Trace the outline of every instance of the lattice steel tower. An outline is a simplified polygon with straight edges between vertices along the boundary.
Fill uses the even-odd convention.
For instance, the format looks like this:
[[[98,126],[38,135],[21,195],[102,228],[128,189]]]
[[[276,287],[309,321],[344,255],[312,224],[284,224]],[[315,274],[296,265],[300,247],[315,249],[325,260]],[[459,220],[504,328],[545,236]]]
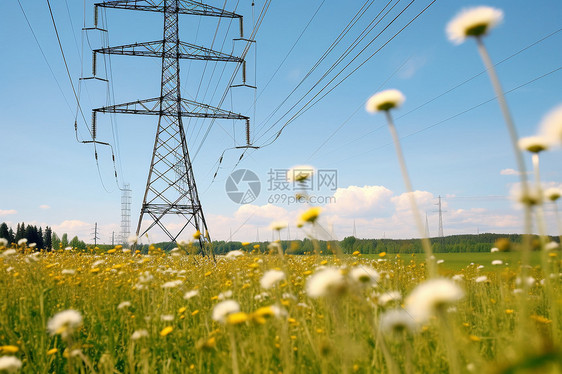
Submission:
[[[161,228],[172,241],[176,241],[180,234],[189,226],[201,232],[200,244],[210,239],[206,223],[197,190],[181,117],[215,118],[244,120],[249,129],[249,118],[245,116],[193,101],[182,98],[180,92],[180,59],[188,59],[244,63],[243,59],[206,48],[180,41],[178,19],[180,14],[220,17],[239,19],[241,38],[243,38],[243,19],[240,15],[198,2],[189,0],[115,0],[95,4],[94,28],[97,28],[97,7],[157,12],[164,13],[163,40],[108,47],[94,50],[94,65],[96,53],[121,55],[154,57],[161,58],[162,63],[161,78],[161,91],[159,97],[93,109],[93,123],[97,113],[114,113],[158,115],[158,123],[150,168],[136,232],[137,236],[141,236],[157,225]],[[186,221],[179,231],[172,233],[161,220],[167,215],[183,216]],[[146,214],[153,220],[148,227],[141,231],[143,219]],[[93,70],[95,77],[95,64]]]
[[[120,243],[124,245],[127,244],[130,233],[130,226],[131,204],[131,190],[129,184],[125,184],[122,190],[121,203],[121,222]]]

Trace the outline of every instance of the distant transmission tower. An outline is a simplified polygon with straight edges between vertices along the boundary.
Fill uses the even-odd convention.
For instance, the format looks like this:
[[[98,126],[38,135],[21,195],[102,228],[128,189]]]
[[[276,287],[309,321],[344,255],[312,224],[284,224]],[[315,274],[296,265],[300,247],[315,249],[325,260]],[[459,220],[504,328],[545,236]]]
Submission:
[[[99,237],[98,226],[97,221],[94,226],[94,230],[92,234],[93,236],[92,240],[94,241],[94,246],[97,246],[97,242],[99,239]]]
[[[130,235],[130,231],[131,203],[131,190],[129,184],[124,184],[124,188],[122,189],[121,204],[121,222],[120,241],[124,246],[128,241]]]
[[[240,38],[243,38],[243,16],[191,0],[113,0],[95,4],[94,29],[97,29],[97,7],[156,12],[164,13],[163,40],[108,47],[94,50],[93,63],[97,53],[122,55],[155,57],[161,59],[161,91],[158,97],[93,109],[93,125],[97,113],[113,113],[158,115],[158,123],[150,168],[136,232],[137,236],[142,236],[155,226],[159,226],[172,241],[176,241],[180,234],[190,225],[202,233],[199,240],[201,245],[210,238],[198,194],[188,150],[183,124],[182,117],[210,118],[244,120],[246,124],[246,138],[249,147],[249,117],[238,114],[183,98],[180,93],[180,59],[232,62],[243,64],[243,79],[245,84],[245,63],[243,59],[206,48],[180,41],[178,19],[180,14],[238,19],[240,23]],[[182,216],[186,221],[179,230],[171,232],[162,220],[167,215]],[[144,215],[148,215],[151,221],[145,229],[141,231]]]
[[[443,224],[442,213],[447,211],[443,211],[442,208],[441,196],[439,194],[438,199],[438,203],[434,205],[438,205],[439,221],[439,226],[438,237],[444,237],[443,228]]]

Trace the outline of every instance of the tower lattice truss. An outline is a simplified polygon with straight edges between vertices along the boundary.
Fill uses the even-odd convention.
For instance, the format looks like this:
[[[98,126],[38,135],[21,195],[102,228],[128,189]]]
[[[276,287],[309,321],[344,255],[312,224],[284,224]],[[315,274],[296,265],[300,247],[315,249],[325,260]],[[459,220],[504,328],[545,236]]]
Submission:
[[[140,237],[156,226],[160,227],[173,242],[189,227],[202,233],[199,240],[202,247],[204,241],[210,241],[210,237],[198,194],[182,121],[183,117],[209,118],[243,120],[249,127],[249,117],[238,114],[202,103],[182,98],[180,91],[180,59],[188,59],[244,63],[244,59],[207,48],[180,41],[178,19],[180,14],[230,18],[239,20],[241,33],[243,19],[241,15],[233,13],[195,1],[185,0],[121,0],[117,1],[107,1],[95,4],[94,28],[97,28],[97,7],[156,12],[164,13],[163,40],[100,48],[93,51],[94,65],[97,53],[120,55],[153,57],[161,59],[161,96],[93,109],[93,122],[97,113],[115,113],[153,115],[158,117],[158,122],[151,162],[136,233]],[[168,215],[181,216],[183,224],[179,229],[171,230],[164,224],[163,218]],[[143,226],[143,219],[150,217],[149,223]]]

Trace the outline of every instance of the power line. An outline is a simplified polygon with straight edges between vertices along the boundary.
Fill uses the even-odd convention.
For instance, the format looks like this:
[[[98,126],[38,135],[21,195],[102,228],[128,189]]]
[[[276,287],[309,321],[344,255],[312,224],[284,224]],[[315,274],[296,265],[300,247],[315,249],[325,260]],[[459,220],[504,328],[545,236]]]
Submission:
[[[444,119],[434,123],[421,129],[413,132],[407,135],[400,137],[401,140],[421,133],[446,122],[469,112],[482,106],[495,100],[497,100],[495,96],[491,98],[478,104],[453,115]],[[504,92],[506,95],[526,86],[546,77],[559,71],[562,70],[562,66],[557,68],[511,89]],[[357,157],[363,156],[372,152],[386,147],[394,143],[390,142],[357,155],[338,161],[339,162],[344,162]]]
[[[271,0],[267,0],[261,12],[249,38],[245,48],[241,56],[241,59],[244,60],[249,50],[251,41],[255,40],[255,36],[257,33],[271,3]],[[238,63],[225,90],[221,99],[218,105],[220,107],[223,103],[226,98],[232,84],[234,80],[242,65],[241,63]],[[201,149],[209,134],[212,127],[215,122],[214,118],[210,123],[201,142],[198,147],[194,155],[193,160],[194,162]]]
[[[21,0],[17,0],[20,8],[23,14],[27,24],[40,51],[42,56],[48,67],[50,71],[52,76],[56,83],[59,90],[65,101],[70,112],[72,113],[71,107],[54,72],[44,52],[31,24],[23,7],[20,1]]]
[[[84,114],[80,105],[79,98],[75,89],[66,59],[56,24],[55,20],[49,0],[46,0],[48,6],[51,19],[54,28],[62,58],[64,63],[67,74],[76,102],[85,124],[92,138],[92,141],[80,141],[83,143],[92,143],[94,147],[95,160],[99,178],[103,188],[107,193],[112,192],[108,190],[103,181],[99,164],[98,155],[96,144],[101,144],[109,146],[113,151],[112,147],[107,143],[99,142],[94,139],[93,132],[88,126]],[[75,129],[77,132],[77,126],[75,121]]]
[[[330,140],[362,109],[365,107],[363,102],[348,118],[329,135],[324,142],[321,143],[309,157],[309,160]],[[375,91],[378,91],[387,84],[389,80],[393,78],[396,73],[400,71],[403,67],[411,58],[411,56],[406,59],[398,67],[398,68],[393,71],[391,75],[389,75],[387,79],[380,84]]]
[[[268,143],[261,146],[262,148],[270,145],[278,139],[284,129],[297,118],[311,108],[331,92],[353,74],[387,45],[397,36],[409,26],[432,5],[434,4],[436,0],[434,0],[428,5],[380,47],[374,52],[342,79],[325,93],[317,100],[309,106],[309,104],[325,90],[359,55],[355,57],[334,77],[314,96],[295,114],[283,125],[276,135],[272,135],[273,139]],[[385,29],[398,18],[401,13],[393,19]],[[380,33],[376,36],[380,35]]]
[[[468,78],[443,92],[401,115],[396,117],[397,120],[402,118],[414,112],[444,96],[450,93],[473,80],[485,73],[488,70],[484,69],[478,73]],[[494,66],[498,66],[503,63],[515,57],[525,51],[562,31],[562,28],[552,32],[528,45],[494,64]],[[346,147],[350,144],[363,139],[368,135],[372,134],[384,128],[385,124],[378,127],[365,133],[360,136],[337,147],[336,150]],[[364,107],[364,103],[363,103],[360,108]]]
[[[289,50],[285,55],[285,56],[267,82],[264,86],[260,93],[254,101],[253,105],[255,106],[256,103],[262,95],[266,90],[271,82],[277,74],[288,58],[313,21],[326,1],[323,0],[320,4],[307,23]]]
[[[369,3],[364,3],[332,43],[310,69],[307,73],[278,106],[268,115],[263,123],[258,126],[258,130],[256,132],[256,136],[258,135],[261,127],[265,126],[269,121],[297,90],[328,56],[360,19],[374,2],[373,0]],[[393,1],[389,0],[389,1],[383,10]]]
[[[305,77],[301,81],[292,91],[288,96],[274,111],[274,113],[281,107],[296,90],[312,73],[329,54],[342,39],[364,14],[373,2],[369,4],[365,3],[346,26],[340,33],[336,39],[323,55],[315,64],[309,71]],[[375,24],[369,31],[366,31],[373,23],[384,11],[393,0],[390,0],[387,4],[378,14],[372,22],[366,27],[354,41],[351,46],[347,48],[346,52],[354,49],[364,38],[380,21]],[[326,74],[318,81],[314,84],[313,88],[336,66],[340,63],[342,59],[340,55],[340,57],[330,68]],[[235,165],[234,168],[241,162],[248,149],[245,149],[241,155],[238,161]],[[402,10],[399,15],[403,13],[413,2],[413,0],[406,8]],[[385,16],[398,4],[400,0],[385,14]],[[299,100],[300,103],[304,98],[312,89],[311,89]],[[390,22],[390,23],[385,29],[393,22],[394,22],[398,16]],[[213,183],[216,176],[216,171],[215,175],[211,184]],[[217,170],[217,172],[220,167],[220,162]],[[374,38],[376,39],[380,34],[380,33]],[[281,117],[282,119],[288,112]],[[273,126],[280,121],[279,119]],[[299,103],[297,102],[293,108]],[[369,44],[375,40],[373,39]],[[256,151],[253,148],[252,151]],[[278,137],[280,134],[278,132]],[[357,57],[356,56],[352,61]],[[271,115],[268,117],[271,118]],[[385,45],[389,43],[387,42]],[[287,125],[286,123],[284,127]],[[222,162],[222,155],[221,160]]]

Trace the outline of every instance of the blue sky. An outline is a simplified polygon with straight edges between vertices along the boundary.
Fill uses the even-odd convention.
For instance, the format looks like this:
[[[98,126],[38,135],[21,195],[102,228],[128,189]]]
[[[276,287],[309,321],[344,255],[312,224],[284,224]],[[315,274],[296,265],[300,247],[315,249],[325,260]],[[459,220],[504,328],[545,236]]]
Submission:
[[[303,237],[293,225],[304,204],[267,203],[280,191],[269,191],[268,172],[303,164],[337,171],[337,190],[324,188],[311,193],[331,203],[324,206],[323,223],[340,239],[352,233],[354,224],[358,237],[413,237],[418,236],[405,203],[404,188],[393,147],[383,116],[364,112],[365,100],[379,89],[397,88],[407,96],[405,104],[394,115],[413,183],[423,212],[427,212],[430,234],[438,234],[437,196],[443,196],[444,234],[487,232],[521,232],[521,211],[506,197],[518,179],[510,169],[515,169],[515,161],[497,102],[483,103],[495,96],[485,73],[446,93],[484,70],[473,40],[456,47],[447,40],[444,30],[448,21],[461,9],[480,2],[438,0],[410,25],[319,102],[288,125],[275,143],[248,153],[238,165],[241,150],[226,150],[216,178],[217,162],[224,150],[244,142],[243,124],[217,121],[196,155],[209,122],[185,121],[201,201],[213,239],[226,239],[232,234],[238,240],[268,239],[271,234],[267,227],[272,220],[288,220],[291,224],[290,237]],[[77,143],[74,131],[76,104],[60,53],[46,3],[20,0],[47,60],[47,65],[16,0],[0,3],[3,20],[0,25],[4,55],[0,62],[1,133],[3,176],[0,191],[0,221],[50,225],[60,234],[78,235],[87,241],[97,221],[102,241],[110,242],[112,231],[119,232],[121,195],[114,178],[110,151],[99,147],[99,173],[92,146]],[[431,1],[417,0],[383,32],[383,28],[410,2],[390,2],[397,6],[319,86],[312,88],[387,2],[375,3],[268,123],[266,119],[308,72],[365,2],[271,1],[256,37],[258,46],[248,53],[248,82],[258,86],[256,106],[253,90],[238,88],[229,91],[222,107],[252,116],[252,141],[259,146],[266,144],[297,110],[280,117],[312,87],[303,104],[314,95],[380,31],[380,36],[341,73],[340,80],[382,46]],[[494,63],[510,57],[496,67],[503,85],[507,96],[520,136],[534,135],[543,115],[562,102],[562,49],[562,3],[556,0],[535,1],[489,1],[489,5],[503,9],[505,20],[485,39]],[[91,82],[79,84],[78,77],[91,74],[91,49],[108,42],[95,32],[82,33],[82,25],[92,26],[93,2],[52,0],[52,7],[73,82],[80,91],[80,102],[89,123],[90,108],[159,96],[159,60],[118,55],[98,62],[99,76],[109,76],[111,83]],[[119,183],[130,183],[132,190],[132,227],[136,226],[151,155],[157,118],[107,114],[98,119],[99,139],[113,143],[117,154]],[[234,66],[219,64],[183,61],[181,67],[182,95],[218,105]],[[109,9],[101,15],[112,45],[161,39],[162,15]],[[225,192],[225,182],[235,167],[253,170],[263,183],[260,195],[254,202],[241,206],[231,201]],[[218,19],[183,16],[180,22],[182,41],[211,46]],[[240,54],[243,44],[233,41],[239,28],[222,19],[213,48]],[[557,186],[561,183],[560,149],[542,155],[542,179],[547,185]],[[253,29],[251,0],[207,2],[244,15],[246,36]],[[87,138],[85,123],[78,117],[79,138]],[[317,9],[317,13],[291,53],[287,54]],[[258,18],[265,2],[255,1],[254,19]],[[556,233],[552,212],[548,211],[550,233]],[[153,232],[151,240],[164,239],[161,233]]]

